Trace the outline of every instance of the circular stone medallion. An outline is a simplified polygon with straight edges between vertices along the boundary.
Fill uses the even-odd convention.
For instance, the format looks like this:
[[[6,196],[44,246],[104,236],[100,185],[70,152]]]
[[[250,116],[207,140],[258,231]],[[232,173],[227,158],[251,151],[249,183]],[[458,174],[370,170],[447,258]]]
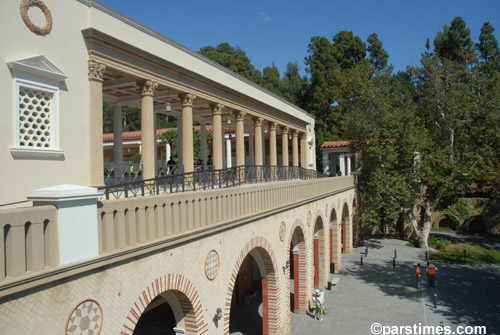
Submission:
[[[67,322],[66,329],[66,335],[98,335],[102,328],[103,320],[102,309],[98,302],[92,299],[88,299],[79,303],[73,310]]]
[[[219,256],[216,250],[212,250],[207,254],[205,262],[205,272],[208,279],[211,280],[215,279],[217,275],[219,270],[220,262]]]

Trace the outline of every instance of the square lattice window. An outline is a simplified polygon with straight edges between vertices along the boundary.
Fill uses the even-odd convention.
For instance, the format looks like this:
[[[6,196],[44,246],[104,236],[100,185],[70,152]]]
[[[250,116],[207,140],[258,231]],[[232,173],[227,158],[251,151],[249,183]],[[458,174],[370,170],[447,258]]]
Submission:
[[[19,147],[46,148],[52,148],[53,144],[51,138],[51,130],[53,110],[53,103],[54,93],[48,92],[27,87],[20,86],[19,91]]]
[[[15,110],[14,123],[14,146],[10,150],[14,157],[25,158],[36,158],[59,159],[64,156],[64,151],[59,149],[59,131],[58,126],[59,112],[58,108],[59,90],[59,84],[65,80],[66,76],[56,67],[43,56],[36,57],[8,63],[14,75]]]

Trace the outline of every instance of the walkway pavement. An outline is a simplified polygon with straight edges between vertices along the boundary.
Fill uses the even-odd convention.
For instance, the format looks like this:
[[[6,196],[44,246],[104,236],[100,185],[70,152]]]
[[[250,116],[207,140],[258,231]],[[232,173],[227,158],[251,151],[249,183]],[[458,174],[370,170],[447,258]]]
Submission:
[[[368,256],[364,258],[363,266],[360,266],[360,253],[365,251],[364,245],[356,248],[348,255],[343,255],[343,267],[336,275],[340,280],[337,286],[325,293],[325,302],[329,309],[321,322],[313,319],[312,315],[300,315],[292,314],[292,335],[313,334],[342,334],[357,335],[374,334],[369,328],[375,323],[385,326],[421,326],[423,331],[409,334],[428,334],[423,330],[423,326],[439,326],[440,322],[445,326],[450,326],[451,331],[456,331],[458,326],[487,326],[487,334],[500,334],[500,292],[499,288],[500,278],[500,265],[470,265],[435,262],[437,269],[437,288],[415,288],[415,267],[418,262],[425,266],[424,253],[419,249],[406,247],[404,241],[392,239],[370,239],[370,247]],[[396,269],[392,263],[395,248],[397,252]],[[438,294],[436,310],[433,304],[434,292]],[[405,334],[404,329],[398,334]]]

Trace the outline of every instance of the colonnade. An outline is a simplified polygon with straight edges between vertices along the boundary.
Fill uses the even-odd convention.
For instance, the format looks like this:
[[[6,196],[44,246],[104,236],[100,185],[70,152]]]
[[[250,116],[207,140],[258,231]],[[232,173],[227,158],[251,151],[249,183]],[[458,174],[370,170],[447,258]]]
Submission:
[[[271,166],[278,166],[278,153],[277,130],[281,129],[282,159],[282,166],[288,166],[289,146],[288,141],[291,134],[292,146],[292,166],[299,166],[299,137],[300,139],[300,166],[307,169],[307,141],[305,129],[293,128],[285,124],[280,124],[271,119],[265,119],[259,115],[253,115],[250,111],[240,110],[231,110],[218,102],[209,102],[212,119],[212,157],[214,169],[224,169],[224,130],[222,118],[224,111],[234,114],[235,124],[236,166],[244,166],[246,157],[245,148],[245,120],[252,120],[253,128],[248,131],[249,137],[249,157],[254,160],[253,165],[265,165],[266,152],[268,151]],[[91,181],[92,186],[104,186],[104,178],[102,133],[103,111],[103,76],[106,65],[91,59],[89,63],[89,76],[91,96],[91,133],[90,137]],[[141,108],[141,134],[143,179],[155,178],[156,154],[156,132],[154,104],[154,95],[159,83],[152,80],[141,80],[136,82],[140,90]],[[197,98],[194,93],[185,92],[178,94],[181,104],[181,114],[178,118],[178,141],[181,145],[178,151],[178,164],[183,165],[185,174],[194,171],[193,124],[193,103]],[[114,125],[115,152],[122,150],[121,106],[118,102],[115,107]],[[264,134],[265,122],[269,129],[269,147],[266,149]],[[206,122],[201,127],[202,143],[206,143]],[[202,144],[202,157],[206,163],[206,150]],[[115,163],[122,163],[122,158],[115,156]],[[226,152],[231,158],[231,148]]]

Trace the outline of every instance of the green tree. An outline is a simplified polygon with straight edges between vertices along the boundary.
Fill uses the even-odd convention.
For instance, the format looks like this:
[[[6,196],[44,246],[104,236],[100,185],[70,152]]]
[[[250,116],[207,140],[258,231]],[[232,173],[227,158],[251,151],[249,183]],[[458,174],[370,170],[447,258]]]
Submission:
[[[254,67],[244,51],[238,46],[234,48],[227,43],[220,43],[217,47],[207,46],[200,49],[199,53],[217,63],[250,80],[258,84],[262,84],[262,73]]]
[[[283,95],[282,94],[281,85],[280,73],[274,63],[273,63],[272,67],[265,67],[263,70],[263,74],[262,87],[279,96]]]
[[[500,50],[498,46],[498,42],[494,35],[494,29],[489,22],[485,22],[481,29],[481,33],[479,37],[479,42],[476,46],[479,53],[479,57],[481,62],[481,66],[484,72],[490,75],[497,75],[500,70]]]
[[[366,57],[366,45],[359,36],[355,36],[352,31],[341,31],[333,37],[333,54],[337,63],[341,69],[348,69],[360,64],[362,60]]]
[[[307,102],[307,93],[309,89],[310,83],[306,77],[300,77],[299,70],[299,66],[297,62],[289,62],[283,74],[281,81],[281,86],[282,96],[289,101],[294,104],[301,108],[305,109]]]
[[[367,49],[369,56],[370,63],[373,69],[378,72],[390,70],[392,71],[392,69],[387,68],[388,64],[388,57],[389,57],[388,53],[382,46],[382,42],[378,38],[378,36],[375,32],[369,35],[367,41],[368,45]]]
[[[450,26],[444,25],[442,32],[439,32],[434,40],[435,51],[439,57],[461,63],[466,62],[473,50],[474,43],[470,37],[470,29],[467,28],[464,20],[460,17],[455,17],[452,21]]]

